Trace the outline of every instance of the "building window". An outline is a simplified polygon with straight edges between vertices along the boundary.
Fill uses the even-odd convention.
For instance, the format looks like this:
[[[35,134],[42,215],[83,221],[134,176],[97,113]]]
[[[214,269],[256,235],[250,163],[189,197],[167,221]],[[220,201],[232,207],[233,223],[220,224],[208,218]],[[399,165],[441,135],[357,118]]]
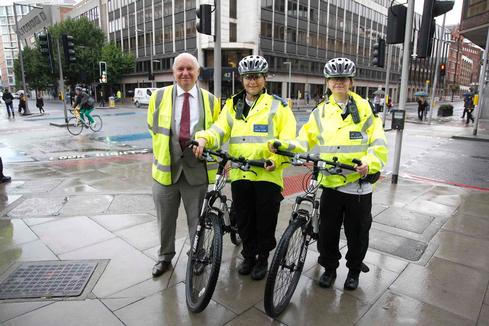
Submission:
[[[237,0],[230,0],[229,6],[230,4],[229,13],[229,17],[232,18],[237,18]]]
[[[230,32],[229,41],[232,42],[237,42],[237,24],[235,23],[230,23]]]

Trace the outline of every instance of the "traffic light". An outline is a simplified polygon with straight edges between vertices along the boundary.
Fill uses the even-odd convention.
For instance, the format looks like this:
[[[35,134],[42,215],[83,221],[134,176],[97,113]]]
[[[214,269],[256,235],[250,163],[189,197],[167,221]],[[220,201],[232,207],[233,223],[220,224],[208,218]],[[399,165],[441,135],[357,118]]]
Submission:
[[[398,44],[404,42],[405,30],[407,12],[407,8],[403,5],[397,5],[389,7],[388,12],[387,32],[386,43],[389,44]]]
[[[211,12],[212,12],[210,4],[201,4],[198,9],[197,7],[196,14],[197,18],[196,27],[197,31],[202,34],[211,35],[211,23],[212,25],[211,19],[212,17]]]
[[[103,61],[100,61],[99,64],[99,68],[100,82],[103,83],[107,83],[107,63]]]
[[[445,63],[441,63],[439,66],[439,73],[441,77],[444,77],[446,73],[446,65]]]
[[[448,1],[432,0],[424,0],[424,3],[421,26],[418,34],[417,51],[417,57],[424,58],[431,56],[432,41],[436,27],[434,18],[443,14],[444,14],[452,9],[454,4],[453,0]]]
[[[51,73],[54,73],[53,65],[53,61],[51,47],[51,39],[49,34],[47,33],[42,33],[38,35],[39,47],[40,51],[42,55],[47,57],[48,61],[48,63]]]
[[[379,67],[384,67],[385,59],[385,53],[386,43],[384,39],[380,38],[379,37],[377,41],[378,42],[373,45],[373,52],[372,65]]]
[[[65,63],[68,64],[74,63],[76,60],[74,44],[74,40],[72,36],[66,34],[62,34],[62,43],[64,51]]]

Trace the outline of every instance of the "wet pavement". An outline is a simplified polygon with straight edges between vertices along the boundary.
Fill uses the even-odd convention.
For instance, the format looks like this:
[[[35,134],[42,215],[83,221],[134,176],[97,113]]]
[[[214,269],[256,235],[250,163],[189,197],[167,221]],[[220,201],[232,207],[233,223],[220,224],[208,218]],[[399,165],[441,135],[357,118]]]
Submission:
[[[96,260],[105,268],[94,275],[83,298],[0,300],[0,325],[248,325],[253,324],[282,325],[489,325],[489,173],[487,169],[488,143],[453,140],[453,135],[467,132],[459,117],[436,121],[432,126],[408,123],[405,134],[412,139],[404,147],[399,185],[390,185],[391,162],[373,195],[373,223],[370,235],[370,247],[365,260],[371,271],[360,276],[360,287],[355,291],[343,291],[343,285],[347,272],[343,258],[335,284],[331,289],[322,289],[316,284],[322,271],[317,262],[318,253],[314,244],[310,248],[303,273],[291,302],[286,311],[275,320],[265,316],[263,305],[264,281],[254,281],[237,273],[237,266],[241,260],[238,249],[225,237],[220,275],[212,301],[204,312],[195,315],[186,308],[184,280],[189,244],[183,207],[177,225],[176,253],[172,270],[155,279],[150,275],[157,256],[158,237],[154,206],[151,194],[151,154],[143,151],[148,142],[143,136],[145,111],[127,111],[131,115],[114,115],[117,111],[99,111],[108,123],[102,133],[70,137],[65,129],[48,126],[49,119],[33,121],[24,118],[15,123],[0,121],[0,154],[7,156],[6,173],[12,176],[12,183],[0,185],[0,282],[14,264],[22,262]],[[294,197],[301,189],[300,185],[306,169],[291,168],[286,171],[286,198],[282,204],[276,236],[280,236],[287,225]],[[454,166],[467,164],[472,168],[461,172]],[[390,146],[393,153],[394,134],[388,131]],[[346,252],[346,242],[342,236],[341,245],[343,257]],[[29,130],[32,141],[27,143],[24,130]],[[139,122],[133,126],[127,121],[128,117]],[[57,117],[55,111],[51,116],[35,117],[39,119]]]

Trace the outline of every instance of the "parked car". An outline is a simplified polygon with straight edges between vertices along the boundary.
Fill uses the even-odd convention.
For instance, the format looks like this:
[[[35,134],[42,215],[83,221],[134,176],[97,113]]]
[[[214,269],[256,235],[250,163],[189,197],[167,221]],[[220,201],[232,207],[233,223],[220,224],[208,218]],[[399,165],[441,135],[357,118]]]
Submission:
[[[156,90],[158,88],[137,88],[134,90],[134,94],[133,101],[134,105],[139,108],[142,105],[147,105],[149,104],[149,100],[152,92]]]

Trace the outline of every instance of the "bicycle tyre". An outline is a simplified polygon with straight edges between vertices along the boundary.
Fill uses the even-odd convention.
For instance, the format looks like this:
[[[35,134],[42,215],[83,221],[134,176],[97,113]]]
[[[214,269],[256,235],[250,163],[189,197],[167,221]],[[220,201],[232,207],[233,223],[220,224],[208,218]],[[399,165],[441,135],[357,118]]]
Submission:
[[[70,134],[75,135],[80,135],[84,127],[82,122],[77,119],[76,117],[72,117],[68,120],[67,127],[67,128]]]
[[[101,130],[102,129],[102,125],[103,123],[101,117],[98,115],[93,115],[92,117],[96,123],[96,125],[94,129],[91,123],[90,125],[90,129],[94,132],[97,132]]]
[[[303,227],[306,222],[304,219],[300,218],[291,222],[283,234],[278,245],[271,264],[265,287],[264,302],[264,307],[266,312],[270,317],[274,318],[280,315],[285,309],[289,303],[295,290],[301,275],[307,251],[303,252],[305,250],[306,236],[303,231]],[[294,250],[293,261],[287,262],[288,256],[290,249]],[[288,276],[284,274],[290,274],[288,284],[279,284]],[[292,239],[297,239],[297,241],[291,243]],[[279,298],[279,290],[283,295]],[[303,254],[302,262],[299,260]],[[284,263],[288,263],[287,269]],[[277,291],[276,289],[277,284],[279,286]]]
[[[197,313],[203,311],[209,303],[212,297],[217,281],[219,273],[222,255],[222,238],[223,234],[220,219],[215,213],[210,212],[206,215],[201,223],[201,230],[195,235],[193,242],[195,241],[195,237],[199,238],[197,247],[199,248],[195,254],[192,249],[187,262],[186,280],[185,284],[186,292],[186,300],[187,306],[192,312]],[[203,270],[200,274],[193,273],[197,263],[197,259],[207,261],[204,265]],[[206,242],[206,233],[209,233],[212,229],[212,243]],[[206,246],[205,251],[204,260],[197,256],[201,253],[202,245]]]

